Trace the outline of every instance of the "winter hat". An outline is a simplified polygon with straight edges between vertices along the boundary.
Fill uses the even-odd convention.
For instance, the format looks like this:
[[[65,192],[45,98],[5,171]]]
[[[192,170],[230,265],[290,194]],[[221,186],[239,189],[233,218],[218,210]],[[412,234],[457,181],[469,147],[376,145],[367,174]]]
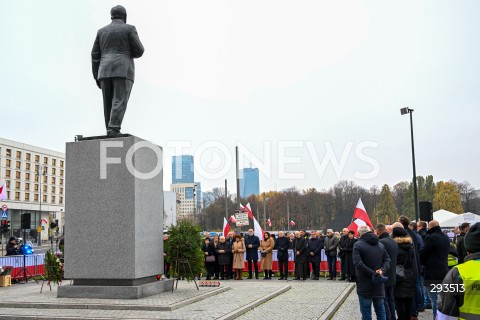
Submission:
[[[471,226],[469,230],[465,236],[464,241],[466,250],[470,253],[473,253],[480,252],[480,223],[478,222]]]
[[[408,235],[407,231],[404,228],[396,227],[392,229],[392,236],[396,238],[397,237],[404,237],[408,236]]]

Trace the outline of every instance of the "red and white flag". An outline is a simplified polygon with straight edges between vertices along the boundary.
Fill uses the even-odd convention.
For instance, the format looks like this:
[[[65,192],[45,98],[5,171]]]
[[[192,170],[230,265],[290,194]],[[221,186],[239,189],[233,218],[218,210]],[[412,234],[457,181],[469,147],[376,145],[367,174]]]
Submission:
[[[266,222],[269,227],[271,227],[271,222],[270,218],[266,220],[268,221]]]
[[[48,224],[48,223],[47,219],[43,218],[40,220],[40,223],[43,223]]]
[[[291,224],[289,225],[293,227],[294,225],[295,227],[295,223],[292,219],[292,222],[291,220],[289,224]]]
[[[345,227],[350,230],[355,232],[355,235],[357,235],[358,226],[367,225],[373,230],[373,226],[370,219],[360,198],[354,211],[353,217],[353,221],[349,226]]]
[[[231,223],[236,223],[236,220],[234,215],[231,215],[229,219]]]
[[[253,213],[251,208],[250,203],[246,203],[248,204],[243,208],[246,209],[247,212],[250,219],[253,219],[254,218]]]
[[[4,181],[3,185],[0,186],[0,200],[7,200],[6,181],[5,183]]]
[[[223,232],[223,236],[225,236],[225,238],[230,230],[230,227],[228,223],[228,222],[224,216]]]
[[[262,240],[264,235],[264,231],[261,227],[260,225],[254,217],[253,216],[254,228],[254,235],[258,237],[259,237],[260,240]]]

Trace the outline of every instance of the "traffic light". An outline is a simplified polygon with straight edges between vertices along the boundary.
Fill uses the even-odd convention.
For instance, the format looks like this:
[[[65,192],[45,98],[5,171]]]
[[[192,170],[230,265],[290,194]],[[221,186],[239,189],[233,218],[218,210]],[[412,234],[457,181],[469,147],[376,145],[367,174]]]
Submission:
[[[2,220],[1,223],[1,227],[0,231],[3,232],[9,232],[10,230],[10,221],[6,220]]]

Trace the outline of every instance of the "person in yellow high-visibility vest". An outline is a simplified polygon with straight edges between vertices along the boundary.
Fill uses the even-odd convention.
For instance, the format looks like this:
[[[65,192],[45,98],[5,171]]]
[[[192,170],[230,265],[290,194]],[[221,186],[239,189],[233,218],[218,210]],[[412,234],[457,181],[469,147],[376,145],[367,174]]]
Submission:
[[[450,248],[448,256],[448,266],[449,270],[454,266],[458,264],[458,261],[457,256],[458,258],[457,250],[456,246],[452,243],[450,243]]]
[[[480,319],[480,222],[473,225],[465,236],[464,241],[465,247],[468,253],[464,263],[454,266],[447,274],[444,279],[442,284],[434,288],[439,294],[438,308],[437,313],[437,319],[442,320],[454,320],[459,319],[473,320]]]

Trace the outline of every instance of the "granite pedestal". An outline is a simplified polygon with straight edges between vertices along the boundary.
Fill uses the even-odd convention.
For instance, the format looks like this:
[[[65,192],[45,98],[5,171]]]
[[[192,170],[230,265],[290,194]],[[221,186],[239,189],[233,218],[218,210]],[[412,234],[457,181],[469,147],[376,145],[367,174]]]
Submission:
[[[163,273],[163,165],[160,147],[134,136],[124,135],[116,138],[106,137],[68,143],[66,148],[65,207],[65,279],[73,279],[73,284],[59,287],[58,297],[131,299],[153,295],[172,288],[173,280],[156,281],[155,276]]]

